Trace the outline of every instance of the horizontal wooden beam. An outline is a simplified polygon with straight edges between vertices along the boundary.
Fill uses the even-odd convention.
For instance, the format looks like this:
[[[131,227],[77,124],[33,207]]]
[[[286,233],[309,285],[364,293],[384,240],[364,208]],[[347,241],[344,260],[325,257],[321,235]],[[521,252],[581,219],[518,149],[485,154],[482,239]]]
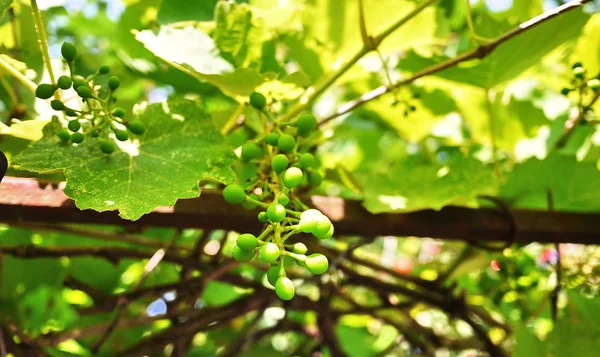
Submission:
[[[511,215],[504,214],[500,209],[484,208],[475,209],[460,207],[446,207],[439,211],[429,210],[398,214],[372,214],[365,210],[359,201],[345,201],[338,198],[313,196],[312,203],[328,215],[335,224],[336,234],[368,237],[385,236],[413,236],[468,241],[482,241],[494,242],[512,240],[519,243],[544,242],[600,244],[600,215],[576,213],[539,211],[516,209],[511,211]],[[7,177],[0,185],[0,222],[107,224],[113,225],[221,229],[245,232],[260,232],[261,225],[256,218],[257,211],[251,211],[225,203],[218,192],[203,192],[199,198],[179,201],[173,208],[160,208],[134,222],[121,219],[116,212],[98,212],[90,210],[79,210],[70,199],[66,197],[60,188],[47,186],[42,189],[36,180]]]

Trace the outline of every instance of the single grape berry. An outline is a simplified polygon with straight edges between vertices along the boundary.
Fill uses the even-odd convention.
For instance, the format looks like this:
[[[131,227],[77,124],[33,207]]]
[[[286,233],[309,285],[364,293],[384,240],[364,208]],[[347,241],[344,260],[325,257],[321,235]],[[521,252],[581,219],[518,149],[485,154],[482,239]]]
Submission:
[[[109,141],[104,140],[100,142],[100,149],[103,153],[108,154],[112,154],[116,149],[116,145],[113,143]]]
[[[263,211],[260,211],[257,217],[260,222],[264,222],[263,223],[268,221],[268,217],[267,212]]]
[[[314,236],[320,239],[325,239],[330,238],[333,232],[332,230],[331,235],[330,234],[330,230],[332,226],[331,222],[327,216],[323,215],[322,216],[318,218],[318,222],[316,227],[312,232]]]
[[[134,134],[140,135],[144,133],[145,131],[145,126],[141,121],[137,120],[132,120],[134,121],[130,121],[127,126],[129,130],[130,131]]]
[[[316,275],[320,275],[326,272],[328,268],[328,259],[324,255],[317,253],[309,255],[306,259],[305,264],[307,268],[311,273]]]
[[[237,246],[241,249],[245,251],[249,251],[252,250],[258,246],[258,240],[254,235],[246,233],[247,234],[241,234],[237,239]]]
[[[273,222],[280,222],[285,218],[286,214],[286,210],[284,206],[280,204],[274,203],[273,203],[268,206],[267,211],[267,215],[270,221]]]
[[[262,151],[260,147],[254,142],[246,142],[246,143],[242,145],[241,151],[241,155],[242,161],[247,162],[255,159],[259,159],[262,155]]]
[[[567,88],[562,88],[561,90],[561,94],[564,95],[568,95],[570,93],[571,89]]]
[[[68,130],[64,129],[63,129],[59,131],[57,135],[63,141],[68,141],[71,139],[71,135]]]
[[[68,42],[64,42],[62,46],[61,47],[61,54],[64,59],[68,62],[72,62],[76,59],[77,55],[77,51],[76,47],[72,44]]]
[[[241,186],[236,184],[233,184],[226,187],[223,191],[223,196],[226,202],[233,204],[241,204],[245,202],[246,198],[246,194]]]
[[[318,224],[320,217],[324,215],[318,210],[314,209],[310,209],[301,213],[300,217],[300,221],[298,224],[298,228],[301,232],[308,233],[312,233],[316,228]]]
[[[84,136],[82,133],[76,132],[71,135],[71,142],[78,144],[83,142],[84,138]]]
[[[312,167],[315,161],[314,157],[312,154],[308,153],[304,153],[300,155],[299,161],[298,161],[301,167],[304,168]]]
[[[281,252],[279,248],[275,243],[270,242],[265,244],[264,244],[260,250],[260,256],[263,261],[267,263],[271,264],[275,263],[280,256]]]
[[[73,88],[76,90],[80,87],[88,87],[88,83],[85,81],[81,79],[76,79],[73,84]]]
[[[294,297],[295,293],[295,288],[293,282],[289,278],[285,277],[279,277],[275,285],[275,292],[279,298],[286,301],[290,300]]]
[[[76,90],[77,93],[80,97],[85,99],[93,97],[92,96],[92,92],[90,88],[86,86],[79,86]]]
[[[301,136],[307,136],[313,131],[317,128],[318,123],[316,117],[311,113],[306,112],[300,115],[295,123],[298,129],[298,134]]]
[[[595,78],[588,81],[587,84],[589,88],[596,92],[597,91],[600,89],[600,79]]]
[[[279,273],[280,269],[279,265],[273,265],[275,266],[270,266],[268,270],[267,271],[267,279],[270,284],[274,287],[276,283],[279,278]]]
[[[279,137],[277,145],[282,152],[291,152],[294,148],[296,144],[294,137],[288,134],[283,134]]]
[[[75,110],[71,109],[65,109],[65,114],[70,117],[77,117],[78,115],[78,114]]]
[[[72,84],[72,81],[70,77],[63,75],[64,76],[60,76],[57,81],[57,84],[60,89],[66,90],[70,88]]]
[[[286,170],[283,175],[283,182],[285,186],[289,188],[293,188],[297,186],[301,183],[303,178],[303,174],[302,170],[296,167],[293,167]]]
[[[232,255],[235,260],[241,262],[245,262],[249,261],[253,259],[255,255],[255,253],[253,250],[245,251],[241,249],[236,245],[233,249],[232,251]]]
[[[70,131],[75,132],[79,131],[81,127],[81,122],[80,124],[79,120],[75,119],[76,120],[71,120],[69,121],[67,126]]]
[[[90,136],[93,138],[95,138],[99,137],[99,130],[96,128],[92,128],[90,132]]]
[[[103,65],[99,67],[98,72],[98,73],[102,75],[107,74],[109,73],[110,69],[111,68],[107,65]]]
[[[573,70],[574,75],[575,77],[580,79],[584,78],[585,74],[585,69],[582,67],[575,67]]]
[[[300,254],[304,254],[306,253],[308,249],[304,243],[299,242],[294,244],[292,249],[293,253]]]
[[[43,99],[48,99],[54,95],[56,89],[53,85],[49,84],[41,84],[39,85],[38,85],[35,92],[35,96],[38,98]]]
[[[309,173],[308,178],[308,182],[310,186],[316,187],[320,186],[323,180],[323,178],[321,174],[319,172],[315,171],[311,173]]]
[[[583,66],[581,62],[576,62],[572,65],[572,69],[579,68],[577,67],[581,67]]]
[[[51,107],[55,110],[60,111],[64,109],[65,107],[63,103],[59,100],[52,100],[51,103]]]
[[[277,200],[280,205],[286,206],[289,202],[290,201],[288,196],[284,194],[281,194],[278,198]]]
[[[267,102],[265,96],[262,94],[258,92],[253,92],[250,96],[250,103],[255,109],[259,110],[263,110],[266,106]]]
[[[273,157],[271,161],[271,166],[274,172],[279,173],[283,172],[287,167],[289,163],[289,159],[285,155],[281,154],[278,154]]]
[[[125,141],[128,140],[129,136],[127,131],[118,129],[114,131],[116,136],[117,140],[121,141]]]
[[[278,138],[279,140],[279,135],[275,133],[269,133],[265,138],[265,142],[269,145],[273,146],[277,146]]]
[[[108,86],[110,90],[115,91],[120,85],[120,81],[118,77],[114,76],[113,76],[109,78],[108,82]]]
[[[116,117],[123,118],[125,115],[125,110],[122,108],[118,107],[113,110],[112,115]]]

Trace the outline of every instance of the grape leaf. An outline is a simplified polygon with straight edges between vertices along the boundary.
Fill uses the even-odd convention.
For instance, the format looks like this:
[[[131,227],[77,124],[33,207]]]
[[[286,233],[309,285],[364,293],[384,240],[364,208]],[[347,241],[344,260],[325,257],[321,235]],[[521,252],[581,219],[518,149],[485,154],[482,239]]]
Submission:
[[[218,0],[205,0],[201,1],[193,0],[162,0],[157,16],[159,23],[164,24],[183,21],[212,21],[214,10]]]
[[[212,125],[209,117],[194,101],[180,100],[149,105],[139,116],[139,120],[146,124],[147,130],[137,141],[119,144],[124,149],[109,156],[103,154],[98,147],[98,139],[87,139],[78,146],[61,144],[55,133],[62,127],[56,120],[44,127],[44,138],[36,142],[14,159],[13,165],[26,170],[43,173],[63,170],[68,182],[64,192],[72,198],[80,209],[93,209],[98,211],[119,210],[121,217],[135,220],[159,206],[172,206],[178,198],[192,198],[199,195],[198,182],[205,179],[228,183],[236,179],[230,166],[237,159],[220,134]]]
[[[11,5],[13,0],[0,0],[0,18],[3,17],[6,10]]]

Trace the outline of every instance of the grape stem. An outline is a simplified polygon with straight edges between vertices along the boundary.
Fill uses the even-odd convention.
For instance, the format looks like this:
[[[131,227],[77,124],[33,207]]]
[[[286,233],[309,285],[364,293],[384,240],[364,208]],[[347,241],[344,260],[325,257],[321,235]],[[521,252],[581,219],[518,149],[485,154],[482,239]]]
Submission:
[[[34,20],[36,32],[38,36],[38,40],[43,59],[49,75],[52,85],[56,85],[56,79],[53,70],[49,53],[47,36],[45,27],[41,13],[37,4],[37,0],[31,0],[31,4],[32,12]],[[56,91],[54,97],[58,100],[60,100],[60,94]]]
[[[20,82],[33,93],[36,91],[37,85],[14,67],[4,58],[9,56],[3,54],[0,58],[0,67],[11,75]]]

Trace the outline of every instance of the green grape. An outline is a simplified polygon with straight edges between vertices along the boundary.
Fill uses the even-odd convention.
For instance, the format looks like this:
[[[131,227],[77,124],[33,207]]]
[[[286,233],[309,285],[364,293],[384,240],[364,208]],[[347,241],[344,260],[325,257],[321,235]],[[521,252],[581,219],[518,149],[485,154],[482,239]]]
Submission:
[[[267,279],[270,284],[274,287],[279,277],[280,266],[278,265],[271,265],[267,271]]]
[[[86,99],[87,98],[91,98],[92,96],[92,92],[90,88],[86,86],[81,86],[76,89],[77,94],[82,98]]]
[[[112,115],[116,117],[123,118],[125,115],[126,114],[124,109],[119,107],[118,107],[113,110]]]
[[[74,83],[73,82],[73,87],[76,91],[79,87],[88,87],[88,83],[85,81],[81,79],[76,79]]]
[[[247,162],[255,159],[259,159],[262,155],[263,154],[261,148],[254,142],[246,142],[246,143],[242,145],[241,154],[242,161]]]
[[[567,88],[562,88],[561,90],[561,94],[564,95],[568,95],[570,93],[571,89]]]
[[[84,138],[84,135],[78,132],[76,132],[71,135],[71,142],[78,144],[83,142]]]
[[[246,233],[247,234],[241,234],[237,239],[237,244],[240,248],[241,249],[245,251],[249,251],[252,250],[258,246],[258,240],[254,235]]]
[[[109,78],[108,82],[108,86],[111,91],[114,91],[119,88],[120,84],[120,81],[118,77],[114,76],[113,76]]]
[[[595,79],[597,78],[593,79],[592,79],[587,82],[588,87],[592,89],[592,90],[596,92],[597,91],[600,89],[600,79]]]
[[[63,75],[64,76],[60,76],[57,81],[57,86],[61,89],[66,90],[70,88],[72,84],[72,81],[70,77]]]
[[[269,145],[273,146],[277,146],[279,135],[275,133],[269,133],[265,138],[265,142]]]
[[[52,100],[51,103],[51,107],[55,110],[60,111],[64,109],[65,107],[63,103],[59,100]]]
[[[265,96],[262,94],[258,92],[254,92],[250,95],[249,100],[250,98],[250,103],[255,109],[259,110],[263,110],[266,106],[267,102]]]
[[[54,94],[56,89],[53,85],[49,84],[42,84],[38,85],[35,91],[35,96],[38,98],[43,99],[47,99],[51,98]]]
[[[280,256],[281,252],[279,248],[275,243],[270,242],[265,244],[264,244],[260,250],[260,258],[265,262],[271,264],[275,263]]]
[[[315,160],[313,155],[309,153],[304,153],[300,155],[299,162],[301,168],[307,168],[313,166]]]
[[[296,144],[294,137],[288,134],[283,134],[279,137],[277,145],[282,152],[291,152],[294,148]]]
[[[68,130],[64,129],[63,129],[59,131],[57,135],[63,141],[68,141],[71,139],[71,135]]]
[[[257,205],[254,201],[250,200],[246,200],[243,204],[242,202],[242,206],[244,209],[251,210],[255,209]],[[254,194],[250,195],[251,198],[258,199],[258,196]]]
[[[315,209],[310,209],[301,213],[300,220],[298,224],[298,228],[301,232],[308,233],[312,233],[317,227],[320,217],[324,215],[319,211]]]
[[[303,177],[303,171],[296,167],[292,167],[292,168],[287,169],[283,175],[283,182],[285,186],[289,188],[293,188],[301,184]]]
[[[77,51],[76,47],[72,44],[68,42],[64,42],[61,47],[61,54],[64,59],[68,62],[72,62],[76,59],[77,55]]]
[[[290,300],[294,297],[295,293],[295,288],[293,282],[289,278],[285,277],[279,277],[275,285],[275,289],[277,296],[281,299],[286,301]]]
[[[289,202],[290,201],[288,196],[284,194],[281,194],[278,198],[277,200],[280,205],[286,206]]]
[[[283,172],[287,167],[289,163],[289,159],[285,155],[281,154],[277,154],[272,158],[271,163],[271,168],[272,168],[274,172],[279,173]]]
[[[241,186],[236,184],[233,184],[226,187],[223,191],[223,196],[226,202],[233,204],[243,204],[246,200],[246,195],[244,190]]]
[[[316,227],[312,232],[314,236],[320,239],[326,239],[330,237],[329,234],[332,226],[331,222],[327,216],[323,215],[319,217],[318,222]],[[332,231],[331,234],[333,233]]]
[[[300,115],[295,123],[298,129],[298,134],[302,136],[308,136],[311,132],[317,128],[318,123],[316,117],[311,113],[306,112]]]
[[[268,206],[267,211],[267,215],[270,221],[273,222],[280,222],[285,218],[286,214],[286,210],[284,206],[280,204],[274,203],[273,203]]]
[[[304,254],[306,253],[308,249],[304,243],[299,242],[294,244],[292,249],[293,253],[300,254]]]
[[[245,251],[241,249],[236,245],[233,249],[232,251],[232,255],[235,260],[241,262],[247,262],[253,259],[255,255],[255,253],[253,250]]]
[[[92,128],[90,132],[90,136],[93,138],[95,138],[99,137],[99,129],[95,128]]]
[[[581,67],[583,66],[581,62],[576,62],[572,65],[572,69],[579,68],[577,67]]]
[[[81,127],[81,123],[76,119],[69,121],[67,126],[70,131],[75,132],[79,131]]]
[[[116,150],[116,146],[115,144],[111,142],[106,140],[102,140],[100,143],[100,149],[103,153],[107,154],[111,154]]]
[[[140,135],[143,134],[145,131],[145,126],[141,121],[137,120],[132,120],[134,121],[129,122],[127,128],[134,134]]]
[[[107,74],[110,72],[110,67],[107,65],[103,65],[99,67],[98,73],[102,75]]]
[[[78,114],[75,110],[71,109],[65,109],[65,114],[70,117],[77,117],[78,115]]]
[[[311,173],[309,173],[308,178],[308,182],[310,186],[316,187],[320,186],[323,180],[323,178],[321,174],[319,172],[315,171]]]
[[[268,212],[262,211],[258,213],[258,220],[263,223],[268,221],[268,217],[267,213]]]
[[[575,67],[573,70],[574,75],[575,77],[580,79],[584,78],[585,74],[585,69],[582,67]]]
[[[129,137],[128,132],[124,130],[122,130],[118,129],[114,131],[117,140],[122,141],[127,141]]]
[[[324,255],[317,253],[309,255],[306,259],[305,264],[307,268],[311,273],[316,275],[320,275],[326,272],[328,268],[328,259]]]

